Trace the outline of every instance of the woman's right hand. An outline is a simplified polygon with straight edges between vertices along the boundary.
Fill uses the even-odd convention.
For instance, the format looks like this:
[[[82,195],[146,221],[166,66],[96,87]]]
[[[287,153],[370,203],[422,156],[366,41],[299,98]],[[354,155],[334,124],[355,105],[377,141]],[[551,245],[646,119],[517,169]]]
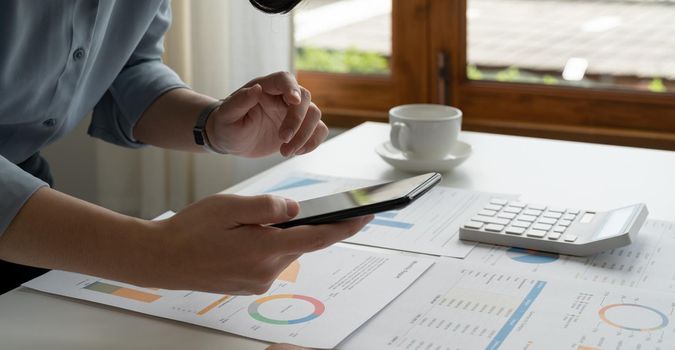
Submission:
[[[138,279],[146,285],[171,289],[195,290],[226,294],[261,294],[267,291],[278,275],[292,262],[304,253],[322,249],[353,235],[371,220],[372,215],[331,224],[311,226],[296,226],[285,230],[265,225],[288,221],[299,213],[299,207],[296,201],[268,195],[247,197],[234,195],[219,194],[208,197],[189,206],[172,217],[152,224],[158,231],[156,250],[152,255],[160,259],[151,264],[154,268]]]

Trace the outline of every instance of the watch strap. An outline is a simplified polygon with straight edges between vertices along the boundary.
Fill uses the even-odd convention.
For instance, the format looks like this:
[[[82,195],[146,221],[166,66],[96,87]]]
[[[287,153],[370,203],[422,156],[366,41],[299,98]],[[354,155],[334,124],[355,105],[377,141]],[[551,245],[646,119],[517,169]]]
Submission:
[[[226,154],[228,153],[218,149],[213,146],[210,141],[207,132],[206,127],[208,119],[212,112],[224,102],[221,99],[210,104],[201,111],[193,128],[193,133],[194,139],[196,144],[202,146],[206,150],[213,153]]]

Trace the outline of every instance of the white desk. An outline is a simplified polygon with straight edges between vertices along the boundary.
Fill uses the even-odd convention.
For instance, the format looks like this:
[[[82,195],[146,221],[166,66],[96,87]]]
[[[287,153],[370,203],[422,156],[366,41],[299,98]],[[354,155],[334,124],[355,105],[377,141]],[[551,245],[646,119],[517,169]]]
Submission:
[[[647,202],[651,218],[675,221],[675,152],[650,150],[466,132],[460,138],[472,144],[475,153],[464,165],[444,175],[443,185],[477,190],[521,194],[524,201],[588,208],[606,209],[636,202]],[[49,295],[21,288],[0,296],[0,349],[109,349],[113,348],[212,349],[263,349],[267,344],[212,330],[93,304]],[[307,171],[338,176],[377,179],[396,179],[409,175],[394,170],[375,154],[374,147],[388,138],[388,125],[368,122],[327,142],[312,154],[292,159],[260,175],[275,172]],[[232,192],[252,181],[257,181],[255,177],[228,190]]]

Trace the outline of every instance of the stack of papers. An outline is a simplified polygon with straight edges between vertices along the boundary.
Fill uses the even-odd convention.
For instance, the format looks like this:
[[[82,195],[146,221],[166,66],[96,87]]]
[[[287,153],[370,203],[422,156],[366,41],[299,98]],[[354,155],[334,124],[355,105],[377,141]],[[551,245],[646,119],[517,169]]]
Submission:
[[[255,296],[231,296],[197,292],[150,289],[69,272],[53,271],[25,284],[29,288],[90,301],[216,329],[270,342],[286,342],[313,348],[368,349],[513,349],[558,348],[581,350],[666,348],[664,344],[675,344],[675,273],[670,266],[675,248],[675,223],[649,220],[632,245],[585,258],[463,242],[458,239],[458,226],[495,197],[515,199],[515,195],[476,192],[438,186],[403,210],[380,213],[363,231],[341,244],[302,256],[285,270],[266,294]],[[372,184],[376,181],[339,178],[298,172],[281,178],[271,175],[240,191],[242,195],[269,193],[302,200]]]

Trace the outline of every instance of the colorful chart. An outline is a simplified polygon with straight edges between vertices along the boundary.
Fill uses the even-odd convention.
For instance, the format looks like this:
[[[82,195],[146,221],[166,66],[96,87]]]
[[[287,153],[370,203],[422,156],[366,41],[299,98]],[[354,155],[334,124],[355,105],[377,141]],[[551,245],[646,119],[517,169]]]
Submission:
[[[668,317],[662,312],[654,308],[648,306],[637,304],[609,304],[600,309],[598,313],[601,319],[606,323],[616,328],[632,331],[654,331],[663,328],[668,325],[669,321]]]
[[[553,262],[559,259],[559,255],[557,254],[544,252],[520,248],[513,247],[508,249],[506,253],[509,258],[518,262],[530,264],[544,264]]]
[[[228,295],[225,295],[220,298],[207,306],[198,312],[197,313],[198,316],[202,316],[204,315],[219,305],[232,298],[232,297]]]
[[[388,211],[376,214],[374,219],[368,224],[370,225],[383,226],[388,227],[408,230],[415,226],[411,223],[393,220],[389,220],[394,218],[398,215],[399,211]]]
[[[84,289],[113,295],[146,303],[150,303],[156,301],[162,297],[158,295],[138,290],[123,287],[101,282],[97,281],[88,285],[84,287]]]
[[[295,188],[308,186],[320,183],[324,183],[326,181],[322,180],[309,178],[296,177],[292,177],[266,190],[265,192],[276,192]]]
[[[322,302],[315,298],[307,296],[294,294],[278,294],[268,296],[258,299],[249,305],[248,312],[251,317],[261,322],[278,325],[286,325],[304,323],[312,320],[320,316],[325,310],[325,306]],[[264,316],[259,312],[260,306],[266,303],[281,299],[295,299],[310,303],[314,308],[313,312],[303,317],[292,319],[275,319]]]
[[[296,282],[300,271],[300,264],[297,259],[296,261],[295,259],[288,267],[282,271],[280,275],[276,279],[279,280],[293,283]]]

